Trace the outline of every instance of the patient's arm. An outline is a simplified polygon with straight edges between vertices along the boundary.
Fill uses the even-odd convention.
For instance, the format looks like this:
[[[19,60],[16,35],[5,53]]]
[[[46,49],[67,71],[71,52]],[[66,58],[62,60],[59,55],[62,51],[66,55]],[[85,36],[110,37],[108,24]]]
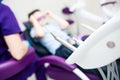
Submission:
[[[58,16],[49,11],[46,11],[46,15],[49,17],[53,19],[61,25],[61,29],[64,29],[69,26],[69,23],[65,20]]]
[[[34,34],[36,38],[40,38],[44,36],[44,30],[43,32],[42,27],[35,18],[34,15],[31,15],[30,19],[30,23],[31,22],[33,26],[35,31],[34,30]]]

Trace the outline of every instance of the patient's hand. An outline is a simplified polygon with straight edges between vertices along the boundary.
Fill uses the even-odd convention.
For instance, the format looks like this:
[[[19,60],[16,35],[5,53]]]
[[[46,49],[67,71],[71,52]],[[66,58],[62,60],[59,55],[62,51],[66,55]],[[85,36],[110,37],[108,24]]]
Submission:
[[[52,17],[53,13],[51,11],[47,10],[45,13],[46,16],[51,17]]]

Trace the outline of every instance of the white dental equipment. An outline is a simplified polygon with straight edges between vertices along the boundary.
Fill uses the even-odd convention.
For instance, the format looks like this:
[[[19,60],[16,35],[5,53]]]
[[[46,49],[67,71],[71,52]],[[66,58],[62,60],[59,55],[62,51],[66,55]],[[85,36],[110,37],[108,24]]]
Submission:
[[[117,66],[117,63],[114,61],[120,58],[120,40],[119,42],[120,38],[120,20],[119,16],[120,14],[120,10],[115,16],[108,21],[102,26],[92,33],[85,41],[80,44],[80,46],[76,49],[71,49],[71,46],[73,45],[64,44],[66,42],[60,38],[56,38],[55,35],[52,34],[56,40],[60,41],[62,44],[74,51],[70,57],[66,60],[66,63],[70,64],[74,64],[75,63],[85,69],[92,69],[97,68],[103,78],[103,80],[119,80],[120,78],[119,79],[119,74]],[[106,76],[101,68],[102,67],[104,66],[107,66],[108,72],[107,71],[107,76]],[[113,64],[110,64],[111,63]]]
[[[120,14],[120,10],[115,16],[108,21],[104,25],[99,28],[88,37],[74,52],[66,61],[68,63],[73,64],[71,63],[76,63],[80,66],[86,69],[98,68],[106,65],[114,61],[120,57],[120,40],[119,42],[120,38],[120,20],[119,16]]]

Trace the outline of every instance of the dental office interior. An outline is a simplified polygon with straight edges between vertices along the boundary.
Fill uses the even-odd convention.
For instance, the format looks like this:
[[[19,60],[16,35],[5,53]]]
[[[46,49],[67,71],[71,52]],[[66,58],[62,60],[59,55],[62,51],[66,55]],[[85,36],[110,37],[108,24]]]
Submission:
[[[62,44],[67,45],[67,47],[73,50],[74,50],[72,55],[65,60],[58,57],[55,60],[53,56],[52,59],[51,59],[46,56],[45,57],[41,57],[41,61],[40,63],[45,65],[46,69],[46,74],[47,80],[120,80],[120,59],[119,61],[120,53],[120,41],[119,43],[120,35],[120,24],[120,20],[119,16],[120,12],[120,0],[2,0],[2,3],[5,4],[11,8],[17,20],[22,31],[24,32],[26,29],[25,25],[23,23],[27,22],[28,20],[28,13],[33,10],[35,9],[39,9],[42,11],[49,10],[58,15],[64,19],[70,24],[68,28],[64,31],[67,32],[79,45],[78,49],[73,47],[74,46],[69,45],[63,41],[59,40]],[[81,68],[90,70],[88,69],[96,69],[98,73],[94,74],[85,72],[84,73]],[[36,80],[36,77],[34,73],[30,76],[29,76],[27,80]],[[87,39],[84,41],[81,39],[87,35]],[[80,68],[76,67],[76,65],[80,66]],[[99,76],[95,75],[99,73]],[[98,77],[100,76],[101,78]]]

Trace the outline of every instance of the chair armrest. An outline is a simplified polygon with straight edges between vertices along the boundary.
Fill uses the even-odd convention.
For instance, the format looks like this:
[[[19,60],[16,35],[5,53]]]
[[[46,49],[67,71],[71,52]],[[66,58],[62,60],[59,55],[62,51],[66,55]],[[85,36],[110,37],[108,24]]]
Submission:
[[[55,56],[46,56],[41,58],[40,58],[38,62],[38,65],[41,65],[47,63],[60,67],[65,69],[69,71],[71,71],[77,67],[75,64],[71,65],[67,65],[69,64],[65,63],[65,59],[61,57]]]
[[[4,62],[0,63],[0,79],[2,79],[2,80],[6,78],[10,77],[19,72],[25,68],[27,66],[33,61],[35,57],[34,50],[33,48],[30,48],[27,53],[29,53],[25,56],[24,56],[22,60],[18,61],[12,58],[11,59]]]
[[[84,78],[84,80],[89,80],[90,77],[90,79],[94,80],[92,79],[97,80],[98,80],[100,79],[96,76],[92,74],[88,73],[82,73],[81,70],[79,70],[75,64],[71,65],[67,65],[69,64],[65,63],[65,59],[61,57],[57,56],[47,56],[40,58],[38,61],[38,66],[42,65],[46,63],[48,63],[52,65],[58,66],[58,67],[63,69],[64,71],[64,69],[73,73],[77,76],[79,76],[77,77],[81,78],[81,74],[82,74],[82,78]],[[78,74],[81,73],[80,75]],[[77,68],[77,72],[76,70]],[[80,73],[77,73],[78,72]],[[83,75],[84,75],[84,76],[83,77]],[[80,79],[80,80],[81,80],[82,79]],[[88,78],[88,77],[89,77],[89,78]]]

